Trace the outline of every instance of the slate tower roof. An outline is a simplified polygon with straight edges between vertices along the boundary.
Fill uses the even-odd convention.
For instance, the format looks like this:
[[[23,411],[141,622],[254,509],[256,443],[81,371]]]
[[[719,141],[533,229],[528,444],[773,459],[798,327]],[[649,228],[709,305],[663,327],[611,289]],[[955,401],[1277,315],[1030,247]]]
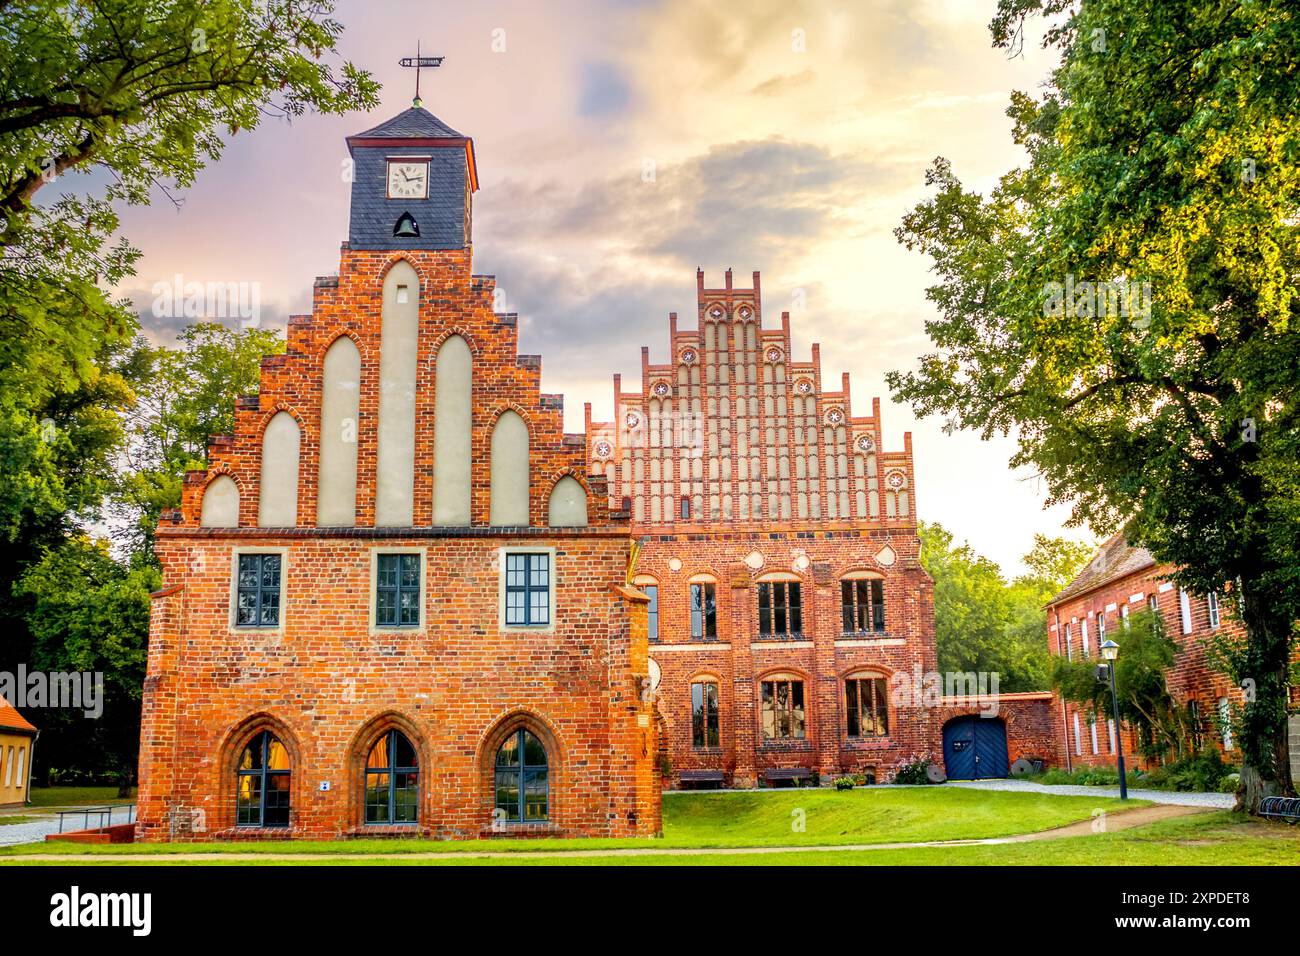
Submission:
[[[424,108],[414,106],[370,129],[349,138],[349,145],[354,140],[378,138],[441,138],[463,140],[469,139],[448,126]]]
[[[411,249],[465,249],[471,244],[472,194],[479,187],[472,139],[452,128],[422,107],[414,106],[346,140],[353,163],[348,246],[353,249],[388,250]],[[426,167],[427,183],[423,195],[395,195],[390,189],[390,166],[401,163],[406,183],[418,172],[412,164]]]

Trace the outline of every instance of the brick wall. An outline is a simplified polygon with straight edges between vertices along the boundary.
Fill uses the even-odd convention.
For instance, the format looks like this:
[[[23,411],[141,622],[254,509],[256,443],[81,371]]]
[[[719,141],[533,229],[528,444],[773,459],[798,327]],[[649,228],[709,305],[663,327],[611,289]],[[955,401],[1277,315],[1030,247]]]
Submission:
[[[720,771],[730,786],[753,786],[774,768],[804,768],[827,779],[839,773],[873,769],[883,778],[919,753],[938,752],[939,725],[924,705],[891,702],[887,737],[848,738],[844,680],[850,674],[907,675],[935,669],[932,583],[920,565],[910,434],[899,451],[884,450],[879,400],[855,411],[848,376],[823,377],[818,344],[806,360],[793,355],[790,313],[765,329],[759,274],[748,288],[737,287],[729,270],[722,287],[710,288],[698,271],[695,328],[679,328],[677,314],[668,316],[668,359],[654,363],[643,347],[639,382],[614,377],[614,422],[586,419],[588,470],[607,479],[611,505],[628,509],[641,547],[637,579],[658,587],[659,635],[649,650],[662,675],[655,702],[670,787],[701,771]],[[765,740],[761,731],[760,682],[776,672],[803,681],[807,731],[802,739]],[[840,578],[867,572],[883,579],[887,624],[883,633],[845,634],[841,614]],[[803,629],[795,640],[762,640],[758,611],[758,586],[774,575],[800,584]],[[718,683],[720,746],[693,747],[690,684],[699,678]],[[693,640],[690,627],[690,583],[704,575],[713,580],[717,599],[717,639]]]
[[[626,539],[597,529],[545,538],[555,546],[556,614],[552,632],[500,632],[497,626],[499,591],[497,549],[515,544],[536,545],[541,535],[488,535],[472,538],[405,533],[384,539],[384,546],[414,549],[425,556],[426,626],[415,631],[381,632],[368,626],[371,540],[314,533],[290,540],[252,530],[162,535],[159,550],[168,579],[184,579],[184,588],[155,597],[139,808],[142,838],[172,834],[170,810],[201,811],[205,838],[234,837],[234,762],[253,733],[272,728],[294,756],[292,836],[326,838],[368,832],[361,818],[362,763],[375,739],[390,726],[403,730],[421,755],[421,833],[466,838],[492,832],[491,764],[502,735],[524,719],[546,744],[550,763],[551,821],[547,833],[627,835],[658,830],[658,809],[649,780],[654,737],[648,707],[640,703],[634,673],[644,673],[644,605],[619,587],[626,561]],[[230,627],[231,554],[242,548],[289,546],[283,573],[283,629],[267,633]]]
[[[388,729],[401,729],[420,754],[420,832],[443,838],[494,834],[492,759],[509,731],[526,725],[548,748],[550,822],[526,832],[603,836],[654,834],[660,825],[658,781],[654,778],[655,724],[639,683],[647,668],[644,596],[624,587],[630,544],[627,516],[609,511],[604,478],[585,474],[585,436],[564,435],[560,397],[540,394],[540,357],[517,354],[516,317],[492,313],[494,278],[472,275],[469,250],[372,252],[343,247],[339,275],[316,280],[312,315],[291,317],[285,354],[263,360],[260,394],[238,401],[234,434],[211,439],[208,470],[187,474],[181,510],[165,516],[157,536],[165,586],[154,596],[140,763],[139,832],[142,839],[325,838],[383,831],[362,825],[364,760],[373,742]],[[400,258],[408,261],[419,277],[414,520],[411,528],[374,528],[382,284],[385,271]],[[315,528],[323,357],[339,335],[351,335],[361,356],[356,528]],[[435,351],[452,333],[465,337],[473,357],[472,528],[432,528]],[[289,832],[235,827],[235,762],[248,741],[267,728],[281,738],[292,760],[292,806]],[[553,626],[543,631],[502,630],[499,623],[500,550],[511,545],[553,548],[556,589]],[[506,408],[520,414],[530,430],[530,528],[488,528],[491,429]],[[286,530],[257,528],[262,430],[281,409],[292,414],[301,428],[297,526]],[[424,622],[417,630],[371,628],[371,550],[405,548],[422,554]],[[247,549],[283,549],[281,627],[270,630],[233,627],[231,610],[234,555]],[[550,489],[569,474],[588,491],[588,525],[573,529],[546,528]],[[240,491],[238,528],[200,528],[202,492],[216,475],[230,475]]]
[[[1100,575],[1094,586],[1056,601],[1048,607],[1048,644],[1051,654],[1066,655],[1066,625],[1072,638],[1070,652],[1077,661],[1083,657],[1082,624],[1087,621],[1090,650],[1088,658],[1100,663],[1098,617],[1104,614],[1109,638],[1122,627],[1122,608],[1132,613],[1147,609],[1153,599],[1167,634],[1175,638],[1180,649],[1166,679],[1172,696],[1181,706],[1195,700],[1200,714],[1200,738],[1205,745],[1217,747],[1229,762],[1240,759],[1235,749],[1224,751],[1224,742],[1216,725],[1217,701],[1226,696],[1235,706],[1242,702],[1241,692],[1226,676],[1210,667],[1206,654],[1206,644],[1216,633],[1241,634],[1241,623],[1234,619],[1226,602],[1221,602],[1218,627],[1212,626],[1206,596],[1187,594],[1191,630],[1184,634],[1179,590],[1167,580],[1168,569],[1141,555],[1119,564],[1119,576]],[[1093,753],[1088,710],[1059,699],[1055,707],[1062,765],[1115,765],[1116,759],[1106,724],[1108,714],[1095,715],[1097,730],[1097,752]],[[1139,765],[1136,736],[1127,727],[1123,733],[1123,749],[1130,766]],[[1077,714],[1079,729],[1077,745],[1074,725]]]

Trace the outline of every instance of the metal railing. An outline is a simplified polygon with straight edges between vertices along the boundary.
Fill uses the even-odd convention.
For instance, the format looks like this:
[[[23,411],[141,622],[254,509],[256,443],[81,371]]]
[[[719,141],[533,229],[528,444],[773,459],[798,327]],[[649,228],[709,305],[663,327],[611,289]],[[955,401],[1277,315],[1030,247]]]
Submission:
[[[81,817],[83,822],[81,830],[91,830],[102,831],[114,825],[114,814],[118,811],[124,811],[123,815],[125,819],[118,821],[122,824],[135,823],[136,804],[132,804],[98,806],[56,811],[59,821],[59,833],[63,833],[67,818]],[[92,817],[96,818],[97,823],[93,828],[90,821]]]

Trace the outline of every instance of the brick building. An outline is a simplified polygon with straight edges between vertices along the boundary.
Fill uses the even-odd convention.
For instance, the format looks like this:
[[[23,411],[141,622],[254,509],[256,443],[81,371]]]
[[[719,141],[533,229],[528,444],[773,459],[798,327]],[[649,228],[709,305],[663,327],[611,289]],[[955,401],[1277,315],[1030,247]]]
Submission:
[[[938,749],[938,716],[919,702],[893,702],[886,688],[892,675],[931,672],[935,668],[932,583],[920,565],[910,435],[896,452],[883,447],[879,401],[854,409],[848,378],[824,381],[817,344],[807,360],[793,355],[788,312],[771,328],[764,328],[759,273],[748,288],[737,288],[729,270],[722,288],[709,288],[698,271],[695,328],[679,328],[676,313],[669,316],[667,358],[656,364],[642,348],[640,380],[630,386],[614,377],[615,423],[586,420],[590,472],[605,479],[612,506],[629,510],[641,547],[634,583],[651,597],[649,627],[663,770],[669,784],[752,786],[759,782],[846,772],[874,773],[882,780],[902,762]]]
[[[181,510],[164,516],[156,541],[166,585],[154,595],[142,731],[138,835],[143,839],[331,837],[384,833],[463,837],[498,833],[621,836],[659,831],[653,712],[640,690],[647,671],[646,598],[626,585],[631,541],[627,516],[609,511],[603,478],[587,476],[586,436],[563,434],[561,396],[540,393],[540,356],[518,354],[515,315],[493,313],[494,279],[472,274],[471,211],[477,180],[473,143],[417,106],[347,141],[354,164],[350,227],[336,275],[316,280],[311,314],[290,317],[286,353],[263,360],[259,395],[238,401],[233,434],[211,438],[208,470],[187,474]]]
[[[1239,759],[1226,717],[1242,700],[1241,692],[1226,676],[1210,667],[1206,655],[1206,641],[1218,632],[1239,634],[1242,628],[1218,595],[1192,595],[1166,580],[1170,569],[1157,563],[1146,549],[1127,545],[1121,532],[1108,539],[1081,573],[1048,604],[1048,650],[1071,659],[1101,659],[1098,648],[1108,635],[1112,638],[1132,612],[1149,609],[1158,613],[1168,634],[1174,637],[1180,649],[1166,680],[1175,702],[1191,708],[1194,724],[1194,743],[1218,748],[1229,763]],[[1058,698],[1055,704],[1061,765],[1115,765],[1117,743],[1112,719]],[[1131,731],[1125,730],[1123,743],[1126,756],[1136,764],[1136,741]]]

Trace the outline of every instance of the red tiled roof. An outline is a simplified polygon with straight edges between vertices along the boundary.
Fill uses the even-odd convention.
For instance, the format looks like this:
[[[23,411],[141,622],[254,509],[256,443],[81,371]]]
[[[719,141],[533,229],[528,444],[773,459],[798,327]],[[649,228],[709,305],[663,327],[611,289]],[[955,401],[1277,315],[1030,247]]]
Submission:
[[[1122,578],[1155,564],[1154,558],[1145,548],[1129,546],[1121,531],[1108,539],[1084,569],[1059,593],[1051,599],[1050,604],[1055,604]]]
[[[15,709],[11,706],[5,698],[0,697],[0,729],[11,729],[34,733],[37,729],[31,724]]]

